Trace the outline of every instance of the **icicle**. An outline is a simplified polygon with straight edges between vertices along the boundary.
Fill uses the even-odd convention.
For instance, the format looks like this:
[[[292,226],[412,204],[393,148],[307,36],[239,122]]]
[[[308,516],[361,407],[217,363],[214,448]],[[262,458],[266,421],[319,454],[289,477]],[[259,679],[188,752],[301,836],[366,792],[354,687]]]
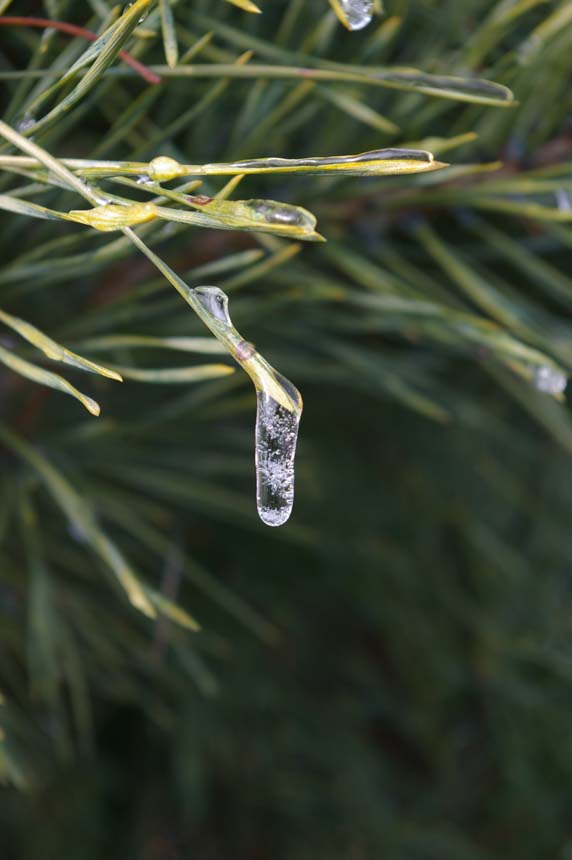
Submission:
[[[367,26],[371,21],[373,16],[373,0],[330,0],[332,6],[336,14],[340,20],[349,30],[354,31],[360,30]]]
[[[260,518],[268,526],[279,526],[285,523],[290,516],[294,502],[295,457],[298,432],[302,408],[302,401],[298,391],[284,378],[277,374],[277,378],[286,390],[287,385],[295,399],[296,407],[295,411],[286,408],[279,403],[269,394],[262,390],[257,391],[256,446],[255,451],[257,486],[257,507]]]
[[[301,395],[292,383],[276,371],[256,350],[254,345],[244,340],[232,324],[228,311],[228,299],[225,293],[217,287],[199,287],[189,292],[201,304],[197,312],[216,337],[223,343],[236,360],[252,379],[257,393],[257,407],[255,449],[257,488],[257,507],[260,518],[268,526],[279,526],[285,523],[291,514],[294,498],[294,464],[299,424],[303,407]]]

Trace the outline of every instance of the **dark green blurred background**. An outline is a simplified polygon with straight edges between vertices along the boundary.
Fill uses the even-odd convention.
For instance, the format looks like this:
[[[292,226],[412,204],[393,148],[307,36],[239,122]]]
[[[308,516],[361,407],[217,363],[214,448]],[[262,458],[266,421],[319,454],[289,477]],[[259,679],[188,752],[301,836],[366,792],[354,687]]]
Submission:
[[[570,2],[527,3],[480,0],[386,0],[386,15],[359,34],[344,33],[323,0],[260,0],[265,14],[249,17],[219,0],[183,0],[174,6],[183,49],[211,29],[214,39],[196,62],[232,62],[254,36],[307,64],[307,56],[355,63],[412,66],[437,74],[480,75],[511,86],[520,105],[509,110],[372,87],[332,86],[400,125],[392,135],[345,113],[318,88],[296,91],[297,81],[234,81],[213,96],[211,80],[170,79],[153,95],[136,77],[105,80],[63,124],[37,139],[52,154],[122,158],[167,154],[195,162],[264,155],[298,156],[351,152],[476,132],[478,137],[439,156],[457,166],[505,161],[501,172],[458,172],[435,180],[247,178],[239,192],[299,203],[315,211],[328,245],[306,248],[288,262],[259,273],[208,270],[221,258],[260,247],[269,258],[278,248],[248,235],[191,230],[163,236],[154,249],[192,284],[215,283],[228,291],[235,324],[304,395],[294,516],[282,530],[267,529],[256,521],[253,461],[254,395],[241,375],[188,388],[92,382],[105,413],[98,423],[83,417],[76,403],[0,372],[0,423],[39,450],[90,503],[136,570],[193,614],[203,628],[197,635],[138,616],[24,460],[0,446],[0,685],[8,761],[0,794],[0,859],[13,860],[572,860],[572,426],[568,409],[515,373],[489,343],[470,334],[468,323],[485,319],[572,370],[571,228],[551,214],[537,218],[488,211],[483,186],[499,177],[510,184],[504,198],[518,207],[537,200],[551,213],[564,211],[572,186]],[[109,241],[84,230],[1,213],[0,303],[65,343],[116,332],[167,335],[205,333],[182,302],[129,247],[100,263],[92,253]],[[5,14],[45,14],[98,28],[97,3],[16,3]],[[40,33],[0,27],[0,71],[27,67]],[[433,302],[444,315],[432,324],[392,306],[397,298],[413,303]],[[53,33],[37,61],[43,69],[73,43]],[[17,80],[2,80],[2,107],[15,125]],[[127,135],[112,136],[136,98],[142,110]],[[162,64],[160,39],[147,39],[142,57]],[[254,41],[255,62],[286,63],[287,56],[264,57]],[[447,322],[454,310],[467,314],[467,328]],[[46,206],[61,202],[65,192],[51,189]],[[22,255],[43,244],[33,267]],[[180,129],[168,125],[198,104]],[[537,27],[558,13],[550,34]]]

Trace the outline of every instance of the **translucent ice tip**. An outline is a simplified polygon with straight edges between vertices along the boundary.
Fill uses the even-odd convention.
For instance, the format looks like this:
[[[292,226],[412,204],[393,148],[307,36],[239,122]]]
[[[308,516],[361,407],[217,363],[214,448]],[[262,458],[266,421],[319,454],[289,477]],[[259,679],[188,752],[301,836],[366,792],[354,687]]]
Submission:
[[[373,15],[373,0],[330,0],[333,9],[340,20],[348,30],[355,31],[363,29],[371,22]]]
[[[256,443],[255,451],[257,487],[257,507],[260,518],[267,525],[275,527],[284,524],[289,518],[292,511],[294,499],[294,469],[296,448],[301,411],[291,411],[275,401],[273,397],[262,391],[257,391]]]
[[[228,312],[228,299],[223,291],[215,287],[198,287],[190,292],[200,303],[200,314],[213,333],[225,346],[253,381],[257,394],[257,408],[255,438],[255,455],[258,513],[263,523],[273,527],[283,525],[289,518],[292,511],[294,498],[295,459],[299,425],[303,407],[302,397],[294,385],[270,366],[251,343],[243,339],[233,325]]]

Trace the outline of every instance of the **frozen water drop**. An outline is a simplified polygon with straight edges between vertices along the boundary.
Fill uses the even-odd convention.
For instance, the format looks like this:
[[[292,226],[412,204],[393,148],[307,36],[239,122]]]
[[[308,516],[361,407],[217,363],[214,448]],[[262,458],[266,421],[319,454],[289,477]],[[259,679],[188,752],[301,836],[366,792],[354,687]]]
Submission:
[[[572,202],[570,192],[564,189],[558,189],[556,192],[557,208],[561,211],[570,211],[572,208]]]
[[[168,156],[157,156],[149,162],[148,169],[148,175],[153,179],[159,182],[168,181],[177,177],[181,174],[182,168],[178,161]]]
[[[316,218],[309,212],[301,207],[269,200],[255,199],[244,202],[252,209],[254,215],[270,224],[298,227],[307,232],[312,232],[316,226]]]
[[[23,133],[27,131],[35,125],[35,121],[33,117],[30,116],[26,116],[19,120],[16,125],[17,132]]]
[[[232,324],[228,311],[228,298],[222,290],[216,287],[196,287],[193,291],[203,306],[214,318],[227,325],[231,326]]]
[[[260,518],[267,525],[276,527],[284,524],[290,516],[294,500],[295,456],[301,410],[292,411],[287,409],[264,391],[257,391],[256,446],[255,450],[257,490],[257,507]]]
[[[353,31],[361,30],[371,22],[373,15],[373,0],[334,0],[333,6],[339,17],[347,28]]]
[[[562,395],[566,389],[567,385],[567,378],[565,374],[558,370],[548,366],[541,366],[536,369],[534,377],[534,383],[537,389],[545,393],[555,396]]]

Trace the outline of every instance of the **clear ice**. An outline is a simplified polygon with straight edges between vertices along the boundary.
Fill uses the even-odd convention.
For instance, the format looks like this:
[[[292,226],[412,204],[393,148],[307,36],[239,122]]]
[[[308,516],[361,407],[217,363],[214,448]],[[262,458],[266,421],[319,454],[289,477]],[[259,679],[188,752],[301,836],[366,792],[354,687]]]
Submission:
[[[344,16],[346,26],[353,31],[361,30],[371,22],[373,15],[373,0],[338,0],[339,5]]]
[[[556,396],[562,395],[565,391],[567,386],[567,378],[565,374],[560,371],[548,366],[542,366],[537,368],[534,378],[534,382],[537,389],[543,392]]]
[[[21,133],[25,133],[27,131],[35,125],[35,119],[31,116],[26,116],[19,120],[16,124],[16,130]]]
[[[262,219],[270,224],[298,227],[311,233],[316,228],[316,218],[308,211],[300,207],[268,200],[262,200],[257,199],[244,201],[250,208],[254,217]]]
[[[299,426],[303,405],[301,395],[292,383],[272,368],[250,343],[244,340],[233,325],[228,312],[228,298],[223,291],[215,287],[199,287],[191,291],[192,295],[199,300],[202,311],[200,315],[216,337],[223,342],[229,351],[251,378],[257,391],[257,407],[255,441],[255,456],[257,491],[257,506],[259,517],[266,525],[274,527],[282,525],[288,520],[292,511],[294,499],[295,457]]]
[[[200,287],[193,290],[193,294],[197,296],[203,307],[213,318],[223,323],[227,327],[232,328],[232,323],[228,311],[228,298],[224,292],[218,288],[214,287]],[[214,332],[216,337],[216,331],[212,331]]]
[[[301,410],[293,411],[287,409],[276,401],[271,395],[259,390],[257,396],[256,440],[255,453],[257,488],[257,507],[260,518],[267,525],[275,527],[283,524],[289,519],[293,506],[294,497],[295,457]]]

